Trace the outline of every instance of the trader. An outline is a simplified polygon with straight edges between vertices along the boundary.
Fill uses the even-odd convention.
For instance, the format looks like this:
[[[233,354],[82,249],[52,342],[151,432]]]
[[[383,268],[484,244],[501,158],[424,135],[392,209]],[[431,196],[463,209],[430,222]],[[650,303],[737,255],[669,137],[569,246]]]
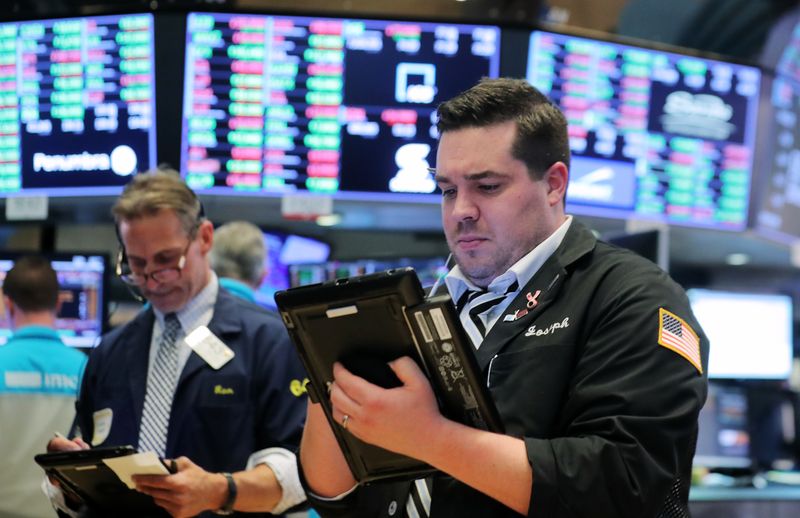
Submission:
[[[685,292],[652,262],[596,240],[590,231],[563,211],[569,164],[567,125],[563,114],[537,90],[519,79],[486,80],[438,107],[439,144],[435,177],[441,190],[444,233],[456,263],[445,279],[446,289],[461,309],[460,318],[474,345],[478,363],[504,423],[505,435],[474,429],[442,417],[427,379],[411,359],[404,357],[389,363],[403,386],[384,390],[336,365],[330,397],[339,426],[363,441],[424,461],[441,472],[431,480],[357,487],[318,404],[311,405],[299,455],[311,503],[325,516],[415,516],[430,512],[430,517],[574,516],[609,517],[687,516],[688,487],[699,412],[706,395],[707,340],[693,317]]]
[[[7,518],[38,517],[54,514],[50,503],[41,490],[42,471],[33,461],[34,455],[42,452],[42,446],[56,430],[67,431],[72,424],[75,413],[75,402],[82,372],[86,363],[86,355],[64,344],[55,330],[59,298],[59,286],[57,276],[49,261],[41,256],[32,255],[19,258],[5,276],[2,288],[5,313],[13,333],[4,346],[0,347],[0,435],[3,439],[0,446],[4,469],[0,470],[0,516]]]
[[[215,229],[213,246],[210,255],[211,267],[219,277],[220,285],[232,293],[252,302],[256,302],[254,290],[258,289],[262,282],[266,273],[265,268],[266,248],[263,234],[257,226],[247,221],[231,221]]]
[[[176,174],[161,171],[135,176],[112,209],[122,246],[117,268],[122,280],[136,288],[151,304],[131,322],[105,336],[89,359],[78,402],[78,423],[84,440],[94,446],[133,444],[176,461],[177,474],[134,476],[137,487],[176,517],[193,516],[206,510],[226,514],[236,511],[280,513],[304,499],[293,453],[300,437],[305,414],[304,396],[291,388],[301,384],[305,376],[278,316],[221,290],[207,258],[213,242],[213,225],[204,218],[199,200]],[[81,447],[79,442],[53,438],[48,449],[61,450]]]

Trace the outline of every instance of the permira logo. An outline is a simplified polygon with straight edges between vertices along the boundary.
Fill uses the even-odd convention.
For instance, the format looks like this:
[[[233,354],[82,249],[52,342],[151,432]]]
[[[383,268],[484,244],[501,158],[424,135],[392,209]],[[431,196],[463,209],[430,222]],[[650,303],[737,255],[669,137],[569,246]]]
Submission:
[[[136,154],[132,148],[126,145],[122,145],[114,148],[111,153],[90,153],[85,151],[81,153],[65,155],[61,154],[51,155],[39,152],[33,154],[33,168],[35,172],[48,172],[101,171],[110,171],[120,176],[127,176],[136,172],[137,160]]]

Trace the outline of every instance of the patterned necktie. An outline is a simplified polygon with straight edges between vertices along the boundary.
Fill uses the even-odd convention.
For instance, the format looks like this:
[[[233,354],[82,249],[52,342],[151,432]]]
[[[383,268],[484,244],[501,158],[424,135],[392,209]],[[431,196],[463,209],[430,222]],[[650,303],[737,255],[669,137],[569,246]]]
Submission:
[[[460,298],[456,306],[460,314],[465,309],[467,309],[470,320],[481,338],[485,337],[487,333],[486,327],[480,316],[485,313],[504,300],[510,294],[517,291],[519,285],[516,280],[508,286],[504,292],[496,292],[484,290],[476,291],[466,291]],[[466,329],[469,334],[472,334],[470,329]]]
[[[179,321],[174,313],[165,315],[163,332],[160,338],[158,351],[148,377],[142,417],[139,434],[139,451],[153,451],[160,456],[165,456],[166,443],[169,420],[173,398],[179,375],[177,371],[178,361],[178,344],[177,339],[182,329]]]
[[[409,496],[406,503],[406,516],[409,518],[428,518],[430,515],[432,479],[429,476],[428,478],[415,480],[411,488]]]

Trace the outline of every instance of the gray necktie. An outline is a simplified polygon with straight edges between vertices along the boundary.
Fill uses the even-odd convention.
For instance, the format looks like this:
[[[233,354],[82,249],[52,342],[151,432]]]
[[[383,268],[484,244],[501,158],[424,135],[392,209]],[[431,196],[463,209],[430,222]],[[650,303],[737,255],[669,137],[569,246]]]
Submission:
[[[164,329],[160,338],[158,352],[149,373],[139,434],[139,441],[138,450],[143,451],[153,451],[160,456],[165,456],[168,426],[173,398],[179,375],[177,370],[178,362],[178,346],[177,339],[182,330],[179,320],[173,312],[164,316]]]

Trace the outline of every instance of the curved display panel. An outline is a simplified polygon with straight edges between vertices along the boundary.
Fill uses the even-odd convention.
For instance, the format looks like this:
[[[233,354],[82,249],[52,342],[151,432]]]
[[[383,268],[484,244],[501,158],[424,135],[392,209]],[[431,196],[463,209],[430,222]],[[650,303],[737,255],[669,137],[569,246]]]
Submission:
[[[433,23],[232,14],[191,13],[188,18],[181,160],[181,171],[190,186],[199,191],[220,194],[279,194],[298,191],[332,194],[342,197],[371,198],[402,193],[431,194],[437,188],[428,169],[434,159],[436,134],[433,116],[437,104],[472,85],[483,76],[498,76],[500,35],[498,27]]]
[[[612,42],[554,33],[534,31],[530,38],[527,79],[561,107],[567,117],[572,155],[571,176],[567,194],[567,209],[574,213],[606,217],[662,220],[669,223],[732,230],[744,230],[747,220],[761,74],[759,68]]]

